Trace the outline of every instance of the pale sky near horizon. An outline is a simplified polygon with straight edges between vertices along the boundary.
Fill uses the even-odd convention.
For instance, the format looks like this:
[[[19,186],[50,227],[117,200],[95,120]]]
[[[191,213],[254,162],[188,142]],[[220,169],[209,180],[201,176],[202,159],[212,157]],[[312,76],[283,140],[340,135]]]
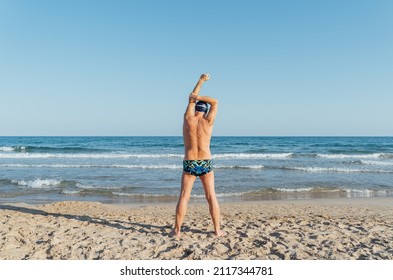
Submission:
[[[308,136],[393,136],[393,11],[393,1],[350,0],[345,1],[101,1],[0,0],[0,136],[28,135],[181,135],[181,124],[188,96],[201,73],[208,72],[212,78],[203,87],[201,94],[216,97],[221,101],[213,135]]]

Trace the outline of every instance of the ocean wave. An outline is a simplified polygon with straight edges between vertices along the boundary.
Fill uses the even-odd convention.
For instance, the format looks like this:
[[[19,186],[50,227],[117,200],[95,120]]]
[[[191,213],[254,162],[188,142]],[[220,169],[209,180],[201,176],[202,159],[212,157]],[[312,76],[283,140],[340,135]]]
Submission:
[[[152,159],[169,158],[183,158],[184,154],[176,154],[172,153],[164,154],[144,154],[122,153],[117,152],[107,153],[32,153],[28,152],[20,153],[11,153],[15,147],[1,147],[0,152],[0,158],[9,159],[34,159],[57,158],[66,159],[70,158],[91,159],[117,159],[140,158]],[[354,154],[313,154],[291,153],[223,153],[221,154],[215,154],[211,157],[214,159],[278,159],[305,158],[310,158],[339,159],[367,160],[368,159],[393,159],[393,153]]]
[[[380,158],[385,159],[393,158],[393,154],[391,153],[375,153],[371,154],[316,154],[317,157],[329,159],[376,159]]]
[[[102,169],[109,168],[114,168],[137,169],[179,169],[183,167],[180,165],[125,165],[116,164],[112,165],[95,165],[75,164],[77,165],[69,164],[70,165],[64,164],[0,164],[0,167],[17,168],[104,168]]]
[[[179,196],[177,195],[157,194],[147,193],[135,193],[117,192],[112,192],[111,191],[112,195],[118,196],[131,197],[135,197],[152,198],[167,197],[171,197],[176,198]]]
[[[48,158],[74,158],[101,159],[99,158],[108,159],[116,159],[139,158],[182,158],[185,156],[182,154],[145,154],[113,153],[94,153],[90,154],[82,153],[79,154],[75,153],[68,153],[70,154],[62,153],[0,153],[0,158],[13,159],[24,159],[29,158],[33,159]],[[217,154],[212,156],[213,159],[268,159],[266,158],[275,159],[282,159],[289,158],[293,155],[292,153],[268,154],[258,154],[236,153],[233,154],[227,153],[225,154]]]
[[[152,165],[112,165],[107,167],[114,168],[118,168],[135,169],[178,169],[182,168],[182,166],[173,164],[174,165],[154,165],[150,164]]]
[[[319,173],[326,172],[349,173],[393,173],[393,170],[379,170],[359,169],[344,168],[330,167],[282,167],[282,169],[298,171],[311,172]]]
[[[80,189],[89,190],[101,190],[99,191],[106,190],[118,190],[129,189],[127,190],[136,189],[140,187],[134,187],[128,186],[130,187],[120,186],[116,186],[112,185],[112,186],[109,185],[105,186],[91,185],[79,183],[76,183],[75,186]]]
[[[292,193],[319,192],[332,192],[343,191],[343,189],[336,187],[326,187],[316,186],[314,187],[294,187],[296,188],[290,187],[272,187],[249,191],[243,193],[243,195],[257,195],[269,193]]]
[[[348,161],[344,161],[341,163],[352,165],[363,165],[363,161],[361,160],[346,160]]]
[[[131,154],[109,153],[105,153],[85,154],[87,153],[80,154],[76,154],[72,153],[68,154],[62,153],[52,153],[54,154],[48,153],[0,153],[0,158],[11,159],[31,159],[54,158],[72,158],[95,159],[116,159],[139,158],[181,158],[185,157],[181,154]]]
[[[109,150],[103,149],[92,148],[84,147],[58,147],[36,146],[2,146],[4,147],[0,147],[0,151],[7,152],[29,153],[79,153],[83,152],[87,153],[96,152],[104,152]]]
[[[54,186],[59,186],[63,181],[51,179],[37,179],[33,180],[26,180],[28,181],[22,180],[12,180],[11,182],[20,186],[23,186],[31,188],[48,188]]]
[[[76,168],[91,167],[88,165],[73,165],[55,164],[0,164],[0,167],[5,168]]]
[[[10,152],[14,151],[14,148],[12,147],[0,147],[0,151],[5,152]]]
[[[174,164],[117,164],[107,165],[85,164],[0,164],[0,168],[42,168],[75,169],[79,168],[94,169],[96,168],[101,169],[136,169],[159,170],[167,169],[170,170],[177,170],[182,169],[182,165]],[[245,169],[256,170],[261,169],[298,171],[319,173],[326,172],[349,173],[393,173],[393,170],[383,170],[379,169],[375,170],[368,169],[352,168],[330,167],[307,167],[285,166],[254,165],[225,165],[219,164],[214,166],[214,169],[231,169],[238,170]],[[358,165],[362,164],[388,166],[393,166],[393,163],[382,163],[373,161],[362,163],[354,163]]]
[[[64,189],[63,191],[62,189],[62,193],[68,195],[73,195],[78,194],[82,191],[78,190],[68,190]]]
[[[117,152],[105,153],[29,153],[31,152],[15,153],[11,152],[17,147],[1,147],[0,152],[0,158],[9,159],[42,159],[51,158],[70,159],[74,158],[87,159],[117,159],[140,158],[152,159],[169,158],[183,158],[184,154],[176,154],[172,153],[164,154],[146,154],[121,153]],[[393,153],[355,154],[313,154],[291,153],[224,153],[220,154],[215,154],[211,157],[214,159],[280,159],[303,158],[322,158],[329,159],[358,160],[393,159]],[[18,148],[22,149],[23,147]]]
[[[84,189],[94,189],[98,187],[96,186],[90,185],[80,184],[82,183],[77,183],[76,186],[77,188]]]
[[[262,165],[233,165],[229,166],[223,165],[218,165],[213,167],[216,169],[262,169],[265,167]]]
[[[315,186],[302,186],[296,187],[290,186],[284,187],[270,187],[253,190],[241,189],[230,191],[225,191],[225,187],[217,189],[217,197],[224,199],[235,200],[294,199],[333,197],[365,197],[388,196],[393,195],[393,188],[389,187],[361,188],[357,187]],[[67,181],[52,179],[35,179],[33,180],[9,180],[10,183],[29,188],[41,189],[43,195],[48,191],[53,188],[65,195],[81,196],[92,195],[99,195],[105,197],[110,197],[115,196],[133,199],[151,201],[156,199],[160,200],[164,199],[176,201],[178,198],[178,186],[172,190],[168,191],[160,190],[155,191],[143,187],[110,185],[102,186],[71,181]],[[202,192],[198,192],[191,195],[192,198],[204,200],[205,196]]]
[[[241,192],[217,192],[216,196],[220,198],[243,197],[260,197],[274,195],[279,195],[277,196],[283,195],[285,196],[290,194],[301,193],[305,194],[308,193],[327,193],[346,192],[346,190],[337,188],[310,187],[292,188],[270,187],[269,188],[265,188],[257,190],[253,190]],[[190,197],[199,198],[205,198],[204,194],[195,194]]]
[[[57,168],[61,169],[62,168],[71,168],[69,169],[76,168],[101,168],[105,169],[106,168],[111,169],[109,168],[140,169],[181,169],[183,165],[170,164],[164,165],[166,164],[155,165],[151,164],[147,165],[146,164],[136,165],[132,165],[118,164],[108,165],[74,164],[0,164],[0,167],[5,168]],[[216,169],[262,169],[265,167],[262,165],[218,165],[213,167]]]
[[[388,166],[393,166],[393,162],[391,160],[390,162],[384,161],[378,161],[366,160],[362,160],[361,163],[365,165],[371,165]]]
[[[315,190],[314,188],[275,188],[274,190],[278,192],[309,192]]]
[[[26,147],[22,146],[11,146],[13,147],[7,146],[2,146],[4,147],[0,147],[0,151],[3,152],[8,152],[25,151],[26,149]]]
[[[387,196],[393,194],[393,190],[383,189],[357,189],[351,188],[329,187],[306,187],[294,188],[270,187],[272,188],[267,188],[256,190],[240,192],[217,192],[216,195],[218,198],[229,199],[234,198],[252,200],[252,199],[269,198],[273,197],[277,199],[296,198],[329,197],[364,197]],[[112,195],[118,196],[138,198],[160,198],[164,197],[177,199],[178,195],[174,194],[140,193],[122,192],[112,191]],[[190,198],[197,199],[205,199],[205,194],[192,194]]]
[[[307,187],[291,188],[273,187],[243,192],[241,192],[216,193],[218,197],[245,196],[248,197],[256,197],[270,195],[279,195],[302,194],[308,194],[312,195],[325,194],[325,195],[341,193],[344,196],[354,196],[361,197],[381,195],[384,196],[393,194],[393,189],[372,189],[368,188],[362,189],[351,188],[341,187]]]
[[[251,154],[243,153],[235,153],[233,154],[228,153],[224,154],[219,154],[213,155],[213,160],[214,158],[219,159],[263,159],[267,158],[280,159],[284,159],[289,158],[294,154],[292,153],[255,153]]]

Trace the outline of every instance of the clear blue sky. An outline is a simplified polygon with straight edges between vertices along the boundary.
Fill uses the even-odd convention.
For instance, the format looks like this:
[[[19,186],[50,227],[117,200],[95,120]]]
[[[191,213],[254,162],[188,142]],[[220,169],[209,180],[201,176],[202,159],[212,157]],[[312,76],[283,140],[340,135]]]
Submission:
[[[201,94],[215,97],[220,100],[220,107],[213,135],[318,135],[393,135],[393,1],[363,0],[311,1],[158,1],[12,0],[0,0],[0,135],[181,135],[182,118],[187,102],[187,97],[202,72],[211,73],[211,80],[204,84]]]

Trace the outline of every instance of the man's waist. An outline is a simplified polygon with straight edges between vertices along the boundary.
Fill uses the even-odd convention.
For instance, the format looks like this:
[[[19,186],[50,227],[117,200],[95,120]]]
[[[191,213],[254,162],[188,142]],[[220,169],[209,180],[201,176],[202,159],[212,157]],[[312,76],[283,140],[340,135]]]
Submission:
[[[212,159],[211,158],[199,159],[188,159],[184,158],[183,161],[184,162],[212,162]]]
[[[211,159],[212,157],[210,151],[206,151],[202,152],[201,151],[197,152],[191,151],[187,151],[184,156],[184,160],[198,160]]]

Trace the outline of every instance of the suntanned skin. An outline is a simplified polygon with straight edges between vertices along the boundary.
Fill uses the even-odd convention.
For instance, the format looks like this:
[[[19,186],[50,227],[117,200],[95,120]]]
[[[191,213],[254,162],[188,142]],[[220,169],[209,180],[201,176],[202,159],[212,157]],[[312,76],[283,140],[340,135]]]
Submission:
[[[210,144],[213,128],[214,121],[216,117],[218,105],[218,100],[207,96],[199,96],[200,90],[204,82],[209,78],[204,74],[201,76],[189,97],[189,102],[184,116],[183,127],[183,135],[185,151],[184,160],[202,160],[211,159]],[[220,229],[220,211],[214,188],[214,171],[212,171],[200,177],[209,206],[209,210],[213,221],[214,231],[216,236],[224,236],[226,233]],[[186,211],[192,188],[197,177],[193,175],[183,172],[181,182],[181,191],[178,203],[176,209],[176,216],[175,227],[172,233],[175,237],[180,237],[181,227]],[[208,113],[194,111],[197,100],[203,101],[211,105]]]

